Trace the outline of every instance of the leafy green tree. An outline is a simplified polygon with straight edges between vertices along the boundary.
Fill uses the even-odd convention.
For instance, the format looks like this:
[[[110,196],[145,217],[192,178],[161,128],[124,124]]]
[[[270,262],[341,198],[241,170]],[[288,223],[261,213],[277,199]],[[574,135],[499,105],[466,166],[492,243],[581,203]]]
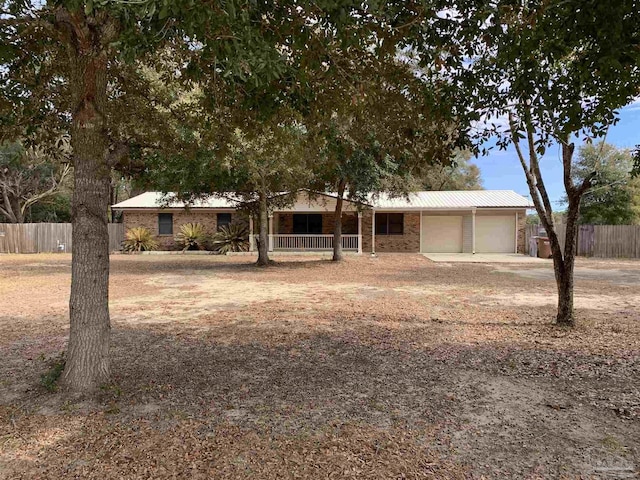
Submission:
[[[45,222],[50,223],[69,223],[71,220],[71,200],[72,194],[69,188],[65,187],[52,196],[43,201],[36,204],[30,208],[27,217],[27,221],[31,223]]]
[[[349,200],[355,202],[366,202],[370,193],[382,191],[392,176],[396,174],[398,165],[376,137],[374,132],[370,132],[368,136],[357,141],[337,125],[337,119],[334,119],[323,133],[324,144],[321,148],[320,155],[321,161],[315,164],[314,168],[316,175],[312,185],[316,189],[323,191],[328,190],[336,192],[336,204],[334,212],[333,261],[339,261],[343,259],[342,246],[342,214],[345,197]]]
[[[281,77],[288,66],[286,51],[307,50],[311,31],[323,30],[334,35],[344,31],[343,24],[368,21],[369,17],[352,15],[359,7],[328,2],[300,5],[296,2],[260,3],[240,1],[201,4],[188,1],[102,2],[61,0],[34,4],[17,0],[5,0],[0,21],[1,59],[4,85],[17,85],[21,64],[39,62],[40,45],[56,45],[48,59],[55,72],[47,83],[25,85],[29,93],[41,89],[47,93],[56,79],[66,96],[67,108],[57,112],[68,124],[73,154],[72,163],[74,168],[72,280],[70,303],[70,336],[65,370],[61,380],[70,391],[92,392],[109,379],[109,342],[108,275],[109,269],[107,215],[112,167],[119,164],[127,146],[110,138],[111,131],[125,134],[119,126],[127,118],[108,115],[115,97],[108,95],[124,85],[109,67],[118,61],[139,59],[152,49],[157,51],[171,42],[202,60],[178,65],[175,76],[198,76],[198,72],[224,78],[233,84],[257,88],[262,82]],[[15,109],[12,101],[3,102],[3,129],[31,125],[42,126],[35,108]],[[256,109],[260,109],[260,96],[254,96]],[[20,98],[20,91],[2,98]]]
[[[109,251],[108,246],[107,217],[111,169],[117,164],[125,149],[122,145],[114,145],[109,135],[118,131],[117,124],[110,121],[109,108],[121,85],[111,67],[125,56],[132,58],[166,37],[156,34],[161,31],[171,34],[173,29],[162,29],[165,23],[154,10],[157,2],[134,3],[61,1],[37,3],[8,0],[3,3],[3,14],[0,20],[0,36],[3,47],[3,72],[8,80],[3,99],[12,99],[12,89],[29,92],[25,98],[45,99],[44,105],[52,105],[53,114],[61,117],[70,136],[74,182],[72,205],[73,240],[70,309],[70,335],[65,369],[61,381],[69,390],[90,393],[109,380],[109,340],[110,324],[108,304]],[[3,131],[25,136],[32,127],[39,133],[53,123],[44,121],[39,108],[33,108],[33,102],[23,101],[3,116]],[[25,71],[24,64],[34,66],[26,69],[30,82],[20,81]],[[60,92],[60,97],[48,97],[53,92]],[[48,45],[45,50],[37,45]],[[179,10],[185,6],[176,4]]]
[[[0,214],[11,223],[23,223],[33,207],[44,202],[58,194],[70,175],[71,171],[69,160],[70,151],[67,139],[63,137],[56,145],[49,149],[42,147],[25,147],[19,143],[0,145]]]
[[[250,112],[267,113],[278,105],[272,100],[279,95],[295,100],[314,68],[301,69],[302,64],[321,68],[326,41],[336,41],[345,46],[366,43],[380,50],[395,53],[399,43],[397,28],[404,19],[406,7],[403,2],[385,4],[327,0],[311,1],[254,2],[243,0],[208,3],[160,0],[137,2],[63,0],[35,3],[7,0],[3,3],[0,31],[3,67],[0,73],[11,81],[2,84],[18,85],[19,65],[39,62],[43,44],[56,46],[46,60],[54,67],[47,83],[26,85],[26,92],[42,89],[46,94],[55,82],[65,92],[67,107],[54,112],[67,121],[73,153],[72,162],[74,168],[72,281],[70,304],[70,338],[65,370],[61,380],[69,390],[91,392],[109,379],[108,241],[107,222],[111,171],[127,153],[126,132],[121,126],[140,116],[109,116],[109,111],[124,83],[110,67],[122,61],[135,62],[151,51],[159,52],[169,44],[176,50],[190,53],[190,59],[175,66],[174,74],[162,79],[170,82],[181,81],[224,82],[228,87],[224,97],[210,96],[211,104],[241,104]],[[3,102],[3,120],[12,127],[42,126],[30,101],[27,108],[15,109],[13,101]],[[34,79],[39,80],[39,68],[33,68]],[[182,151],[173,158],[186,158]],[[145,158],[134,152],[131,158]],[[20,97],[20,92],[6,96]],[[12,111],[5,116],[4,107]],[[216,91],[205,87],[208,94]]]
[[[315,189],[335,192],[337,197],[334,218],[333,261],[342,260],[342,213],[344,200],[366,203],[371,194],[386,191],[398,194],[407,193],[418,176],[429,166],[437,161],[448,165],[451,151],[460,137],[453,134],[455,122],[450,109],[442,108],[445,98],[438,98],[440,105],[436,106],[436,87],[419,75],[419,68],[413,63],[397,56],[381,57],[375,55],[366,48],[345,50],[337,46],[329,46],[325,70],[310,80],[310,87],[314,92],[314,103],[304,117],[304,121],[314,141],[320,160],[315,165]]]
[[[469,151],[456,151],[450,163],[435,163],[426,171],[425,175],[421,180],[424,189],[429,190],[441,191],[450,190],[478,190],[483,189],[480,168],[470,161],[471,155]]]
[[[230,186],[233,192],[241,198],[244,204],[255,205],[253,210],[257,210],[259,230],[258,253],[257,265],[264,266],[269,265],[268,248],[268,225],[270,208],[276,205],[285,205],[294,198],[282,192],[296,192],[299,188],[308,184],[308,169],[305,164],[304,133],[299,125],[277,123],[258,126],[245,131],[238,129],[234,132],[225,165],[232,172]]]
[[[633,157],[630,150],[619,149],[612,145],[604,143],[596,144],[589,143],[579,148],[577,159],[573,167],[574,183],[580,183],[594,172],[592,183],[593,187],[583,196],[580,206],[580,214],[579,223],[586,224],[623,225],[637,223],[640,218],[640,179],[631,177],[631,173],[633,166]]]
[[[553,213],[554,225],[564,224],[567,221],[565,220],[566,212],[564,211],[555,211]],[[526,220],[527,225],[540,225],[541,223],[539,215],[536,213],[527,215]]]
[[[251,119],[242,108],[229,111],[208,104],[207,97],[203,94],[199,100],[204,102],[203,113],[189,129],[185,128],[183,143],[196,147],[181,152],[168,154],[158,152],[147,157],[145,173],[136,180],[147,188],[164,191],[166,200],[177,198],[188,204],[216,195],[229,199],[258,219],[258,265],[265,266],[269,264],[268,249],[268,215],[276,206],[284,206],[292,202],[297,189],[307,187],[310,181],[309,153],[306,142],[307,135],[304,126],[297,120],[295,112],[284,108],[277,112],[270,112],[268,116]],[[225,122],[224,126],[207,130],[199,129],[199,122],[208,123],[208,115],[216,119],[211,122]]]
[[[596,172],[588,173],[576,184],[574,173],[574,136],[601,137],[616,120],[616,110],[629,102],[640,92],[640,52],[637,26],[640,22],[640,11],[635,0],[622,0],[614,3],[591,0],[554,1],[548,2],[527,1],[523,2],[501,1],[489,6],[463,2],[458,12],[462,17],[474,19],[467,31],[478,39],[465,54],[470,63],[458,79],[469,87],[469,98],[476,102],[471,108],[481,113],[488,127],[483,134],[499,136],[499,146],[506,147],[510,142],[514,145],[525,175],[533,201],[541,221],[549,235],[558,290],[558,310],[556,322],[561,325],[574,325],[573,292],[573,277],[579,209],[582,198],[593,186]],[[540,158],[553,143],[560,144],[564,183],[567,197],[566,234],[564,250],[556,233],[552,206],[540,168]],[[508,126],[502,129],[496,117],[507,118]]]

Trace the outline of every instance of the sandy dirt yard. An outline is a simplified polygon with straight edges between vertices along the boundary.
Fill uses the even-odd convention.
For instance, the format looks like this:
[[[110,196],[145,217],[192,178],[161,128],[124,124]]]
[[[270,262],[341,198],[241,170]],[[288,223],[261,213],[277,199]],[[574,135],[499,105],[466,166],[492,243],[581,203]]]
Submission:
[[[434,264],[421,255],[390,255],[351,257],[339,264],[307,256],[279,257],[271,268],[255,268],[250,257],[184,256],[113,256],[111,277],[112,363],[113,381],[92,401],[47,392],[39,379],[65,347],[68,334],[67,306],[70,284],[70,257],[66,255],[0,256],[0,478],[191,479],[599,478],[637,478],[640,466],[640,261],[578,261],[576,297],[578,327],[571,330],[554,327],[555,287],[551,265]]]

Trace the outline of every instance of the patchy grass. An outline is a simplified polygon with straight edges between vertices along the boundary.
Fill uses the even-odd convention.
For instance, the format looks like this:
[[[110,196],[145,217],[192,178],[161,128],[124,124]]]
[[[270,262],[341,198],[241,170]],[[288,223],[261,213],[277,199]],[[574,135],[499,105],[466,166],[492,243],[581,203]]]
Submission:
[[[64,370],[65,364],[65,360],[64,351],[62,353],[48,360],[46,364],[48,368],[46,372],[41,375],[40,380],[41,385],[50,393],[57,391],[58,381]]]
[[[113,383],[103,388],[97,400],[83,403],[39,388],[39,375],[48,368],[47,360],[65,348],[68,331],[69,256],[63,255],[0,256],[0,474],[0,478],[483,478],[602,478],[603,472],[635,472],[640,464],[640,286],[633,282],[640,273],[640,262],[580,261],[576,297],[579,326],[572,330],[553,327],[555,284],[539,265],[434,264],[416,254],[350,258],[339,264],[307,257],[278,258],[270,268],[255,268],[246,257],[112,256],[111,290]]]

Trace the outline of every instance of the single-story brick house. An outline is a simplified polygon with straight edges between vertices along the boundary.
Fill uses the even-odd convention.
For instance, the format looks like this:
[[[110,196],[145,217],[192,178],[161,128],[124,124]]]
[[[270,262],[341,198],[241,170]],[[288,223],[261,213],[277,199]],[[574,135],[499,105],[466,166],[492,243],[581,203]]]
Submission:
[[[358,252],[489,253],[524,253],[524,233],[526,213],[532,206],[529,200],[513,191],[505,190],[479,190],[475,191],[421,191],[411,193],[408,197],[372,196],[366,205],[345,201],[343,215],[343,249]],[[237,203],[227,198],[215,196],[185,208],[184,204],[176,202],[163,206],[161,192],[147,192],[112,206],[114,210],[122,211],[125,229],[142,226],[152,231],[162,248],[170,249],[180,225],[191,222],[202,223],[210,234],[238,218],[248,218]],[[300,191],[295,202],[288,207],[275,210],[269,217],[269,248],[275,251],[331,250],[336,197],[332,194]],[[252,251],[255,247],[252,217],[248,219]]]

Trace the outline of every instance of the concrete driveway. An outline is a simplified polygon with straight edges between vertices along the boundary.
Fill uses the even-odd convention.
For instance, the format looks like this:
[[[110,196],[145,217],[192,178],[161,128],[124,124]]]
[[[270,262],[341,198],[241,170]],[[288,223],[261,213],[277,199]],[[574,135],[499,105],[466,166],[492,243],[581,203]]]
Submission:
[[[430,260],[438,263],[442,262],[447,263],[505,263],[520,264],[525,263],[552,264],[552,259],[543,259],[520,254],[500,254],[478,253],[474,254],[466,253],[424,253],[423,255]]]
[[[617,285],[640,286],[640,268],[636,269],[598,269],[576,266],[574,272],[574,277],[576,281],[608,282]],[[554,273],[553,269],[545,268],[538,268],[516,269],[505,267],[498,267],[493,271],[515,274],[525,278],[541,280],[554,280]]]

